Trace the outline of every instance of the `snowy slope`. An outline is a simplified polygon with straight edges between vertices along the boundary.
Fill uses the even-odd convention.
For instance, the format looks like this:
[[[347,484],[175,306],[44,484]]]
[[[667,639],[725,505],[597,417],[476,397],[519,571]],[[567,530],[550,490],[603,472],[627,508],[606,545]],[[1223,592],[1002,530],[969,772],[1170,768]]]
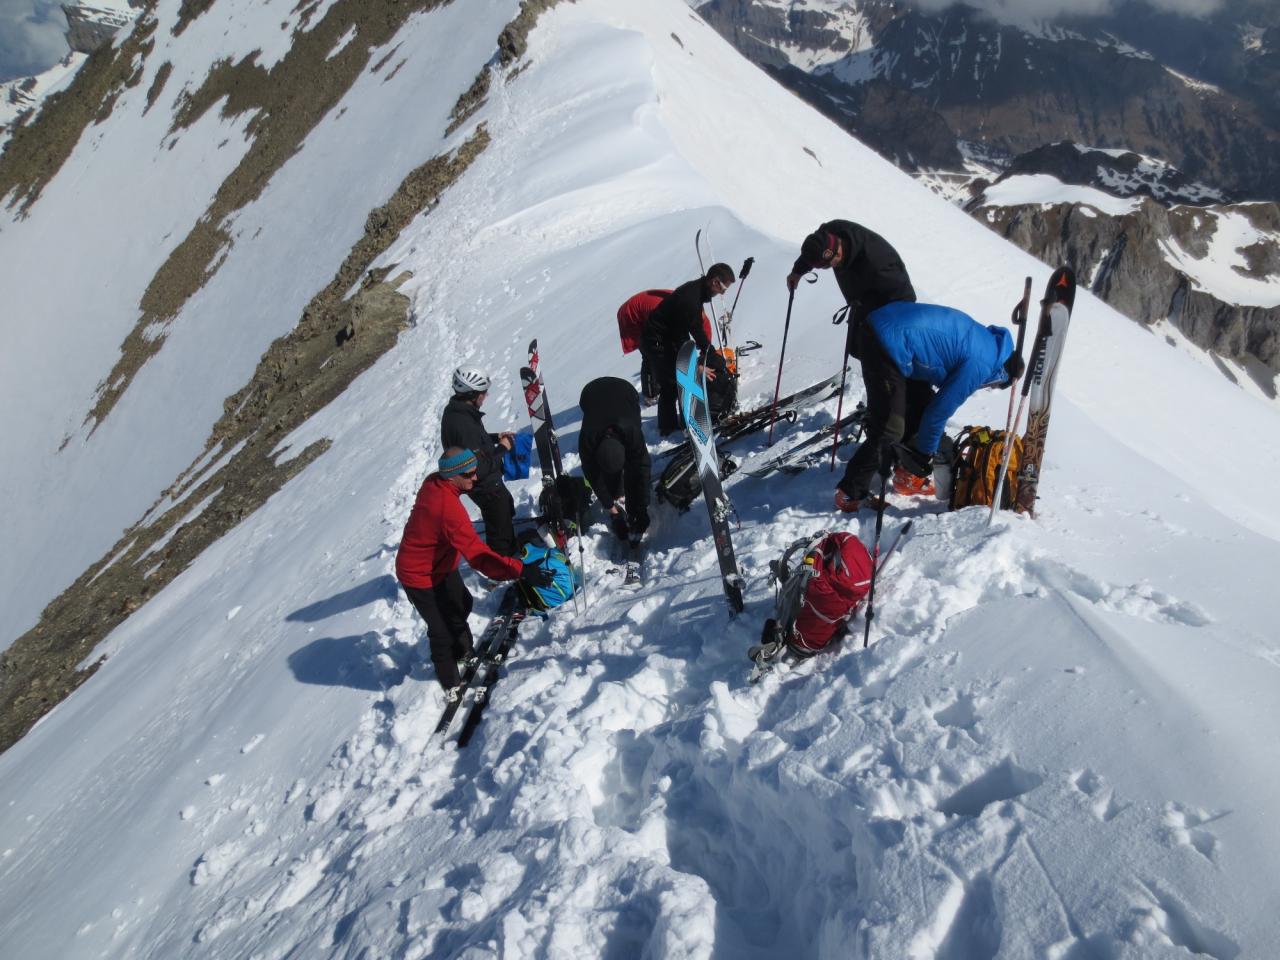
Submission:
[[[236,62],[257,49],[256,63],[267,69],[284,56],[304,8],[292,0],[220,0],[215,17],[200,16],[176,37],[168,28],[180,5],[175,1],[158,5],[155,47],[140,83],[122,92],[108,125],[92,126],[27,220],[7,209],[0,224],[0,253],[7,304],[2,323],[7,347],[0,359],[0,405],[28,412],[9,425],[0,461],[3,492],[10,502],[29,503],[52,495],[68,535],[50,539],[47,516],[30,510],[8,517],[0,563],[1,648],[30,627],[42,608],[118,538],[200,452],[225,398],[245,383],[266,347],[292,327],[315,291],[329,280],[362,231],[369,209],[383,203],[410,170],[441,150],[449,110],[492,51],[493,39],[518,8],[516,0],[453,4],[415,17],[397,39],[403,68],[377,76],[371,69],[308,137],[306,149],[293,157],[231,225],[232,244],[218,271],[168,328],[162,361],[145,365],[110,416],[92,431],[85,418],[116,361],[119,346],[138,319],[140,300],[158,269],[206,210],[212,196],[252,145],[245,133],[254,113],[228,119],[211,109],[189,128],[171,135],[172,108],[183,92],[197,90],[212,64],[225,57]],[[144,109],[154,75],[166,61],[175,65],[155,109]],[[389,143],[371,158],[365,144]],[[112,478],[109,496],[101,492],[103,477]]]
[[[851,216],[886,234],[903,253],[922,296],[1000,323],[1026,276],[1049,272],[846,137],[737,56],[677,0],[580,0],[544,15],[519,78],[495,85],[483,111],[495,142],[384,259],[413,268],[414,328],[340,399],[291,438],[295,450],[324,435],[334,446],[107,639],[103,669],[0,760],[0,944],[21,957],[1029,957],[1265,957],[1280,937],[1274,898],[1280,661],[1270,577],[1280,561],[1275,413],[1082,293],[1076,308],[1036,522],[899,503],[887,526],[914,515],[917,527],[887,572],[870,650],[846,649],[748,688],[744,652],[773,603],[765,566],[794,537],[849,522],[830,511],[831,475],[729,483],[742,523],[734,535],[749,585],[746,615],[727,621],[704,516],[657,511],[645,588],[624,595],[605,571],[603,544],[589,540],[590,607],[529,624],[476,742],[461,752],[429,740],[440,702],[415,615],[392,580],[395,545],[418,484],[431,467],[450,368],[465,359],[495,372],[489,423],[524,423],[515,373],[529,337],[538,336],[563,446],[575,461],[578,389],[595,375],[635,373],[618,349],[612,311],[632,291],[694,276],[693,233],[707,228],[720,259],[757,257],[734,326],[768,345],[744,371],[747,398],[771,390],[789,267],[800,238],[826,217]],[[274,233],[278,262],[225,264],[196,307],[219,319],[172,337],[99,432],[56,463],[49,453],[105,369],[138,294],[98,281],[149,275],[145,267],[90,259],[114,210],[73,229],[73,196],[115,176],[141,205],[148,191],[126,172],[130,156],[151,158],[159,137],[123,103],[101,137],[98,160],[63,172],[31,222],[5,226],[0,245],[37,223],[91,274],[59,291],[70,317],[94,297],[119,297],[117,327],[41,325],[68,353],[67,385],[12,440],[46,473],[20,474],[15,498],[84,525],[89,542],[40,553],[49,523],[22,517],[5,564],[36,566],[26,590],[77,570],[193,456],[220,399],[262,349],[264,317],[291,318],[321,276],[344,228],[289,197],[291,190],[339,193],[356,223],[369,198],[347,197],[352,171],[402,151],[405,166],[436,150],[399,117],[420,78],[357,87],[342,123],[331,117],[244,223]],[[840,297],[828,276],[797,294],[784,388],[831,373],[844,334],[826,322]],[[443,23],[453,6],[419,19],[400,38],[437,83],[449,48],[490,43],[514,5],[493,3],[491,24]],[[211,116],[157,158],[152,191],[196,174],[228,132]],[[181,36],[219,36],[234,9],[245,44],[284,16],[222,1]],[[158,200],[134,213],[141,260],[184,212]],[[32,334],[18,344],[28,358],[0,379],[36,376],[55,354]],[[93,522],[80,502],[93,479],[111,478],[110,517]],[[992,393],[966,404],[960,420],[1000,422],[1006,398]],[[155,464],[124,464],[126,441],[157,434]],[[192,424],[156,422],[180,385]],[[271,306],[242,323],[237,309],[267,289]],[[6,634],[36,612],[5,601]],[[518,490],[527,512],[537,479]]]

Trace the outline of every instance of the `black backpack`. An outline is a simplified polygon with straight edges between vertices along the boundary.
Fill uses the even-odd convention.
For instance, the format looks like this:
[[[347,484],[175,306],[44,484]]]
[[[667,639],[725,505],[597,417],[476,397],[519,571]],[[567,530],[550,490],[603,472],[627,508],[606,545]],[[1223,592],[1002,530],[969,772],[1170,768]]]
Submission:
[[[695,458],[695,454],[691,447],[687,447],[676,454],[661,475],[657,484],[655,494],[658,501],[669,503],[681,512],[687,511],[691,505],[702,493],[702,485]],[[720,474],[723,479],[736,471],[737,464],[723,453],[718,453]]]

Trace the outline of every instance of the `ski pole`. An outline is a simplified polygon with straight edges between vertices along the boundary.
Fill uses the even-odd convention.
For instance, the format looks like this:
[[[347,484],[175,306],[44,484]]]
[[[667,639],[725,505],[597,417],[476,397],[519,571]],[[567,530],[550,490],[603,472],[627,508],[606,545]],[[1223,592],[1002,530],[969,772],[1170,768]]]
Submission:
[[[587,583],[585,563],[585,554],[582,541],[583,523],[583,513],[580,505],[577,516],[577,547],[579,555],[579,565],[581,573],[582,581],[583,607],[584,611],[589,609],[589,599],[587,589]]]
[[[1013,378],[1010,385],[1009,410],[1004,438],[1004,448],[987,523],[988,527],[992,524],[1001,500],[1007,472],[1011,460],[1014,433],[1020,420],[1028,391],[1023,389],[1015,414],[1013,394],[1017,393],[1018,379]],[[1018,332],[1014,354],[1021,359],[1024,346],[1032,282],[1032,278],[1028,276],[1025,281],[1023,297],[1013,310],[1012,321],[1018,328]]]
[[[769,433],[767,447],[772,445],[773,430],[776,419],[776,409],[780,393],[780,384],[785,356],[785,352],[795,292],[793,288],[789,294],[784,327],[784,333],[775,388],[775,395],[771,407]]]
[[[874,617],[874,597],[884,511],[886,503],[888,478],[889,474],[889,458],[887,450],[882,450],[880,471],[881,481],[881,493],[877,509],[875,532],[874,551],[872,557],[872,569],[865,622],[864,639],[863,649],[867,649],[872,621]]]
[[[700,227],[695,234],[695,251],[699,266],[700,275],[705,279],[706,273],[705,264],[702,255],[700,242],[702,230]],[[711,306],[713,325],[715,329],[720,349],[723,350],[725,345],[724,338],[724,334],[714,308],[714,302]]]
[[[754,257],[747,257],[743,263],[738,276],[738,288],[732,305],[726,313],[724,324],[724,339],[728,339],[728,328],[736,311],[737,304],[745,281],[749,274],[754,262]]]
[[[839,434],[848,364],[847,357],[842,357],[842,372],[836,419],[833,425],[833,443],[831,453],[829,472],[833,472],[836,459],[836,454],[839,444]]]

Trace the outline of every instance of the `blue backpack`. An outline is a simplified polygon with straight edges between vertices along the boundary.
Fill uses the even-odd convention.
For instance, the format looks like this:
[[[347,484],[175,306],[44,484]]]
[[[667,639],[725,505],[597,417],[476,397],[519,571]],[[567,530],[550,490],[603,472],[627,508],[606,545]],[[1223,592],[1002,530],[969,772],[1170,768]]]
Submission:
[[[531,611],[542,613],[557,608],[572,598],[576,583],[574,572],[565,554],[560,551],[538,543],[524,543],[520,560],[525,564],[535,564],[551,572],[554,581],[548,587],[534,587],[523,579],[518,582],[520,594]]]

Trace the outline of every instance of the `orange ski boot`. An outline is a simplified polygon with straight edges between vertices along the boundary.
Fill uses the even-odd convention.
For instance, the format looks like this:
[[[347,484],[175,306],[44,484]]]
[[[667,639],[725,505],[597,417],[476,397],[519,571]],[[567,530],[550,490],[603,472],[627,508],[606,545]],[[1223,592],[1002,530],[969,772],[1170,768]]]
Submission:
[[[919,477],[900,466],[895,466],[892,484],[893,492],[903,496],[935,496],[935,486],[931,477]]]

